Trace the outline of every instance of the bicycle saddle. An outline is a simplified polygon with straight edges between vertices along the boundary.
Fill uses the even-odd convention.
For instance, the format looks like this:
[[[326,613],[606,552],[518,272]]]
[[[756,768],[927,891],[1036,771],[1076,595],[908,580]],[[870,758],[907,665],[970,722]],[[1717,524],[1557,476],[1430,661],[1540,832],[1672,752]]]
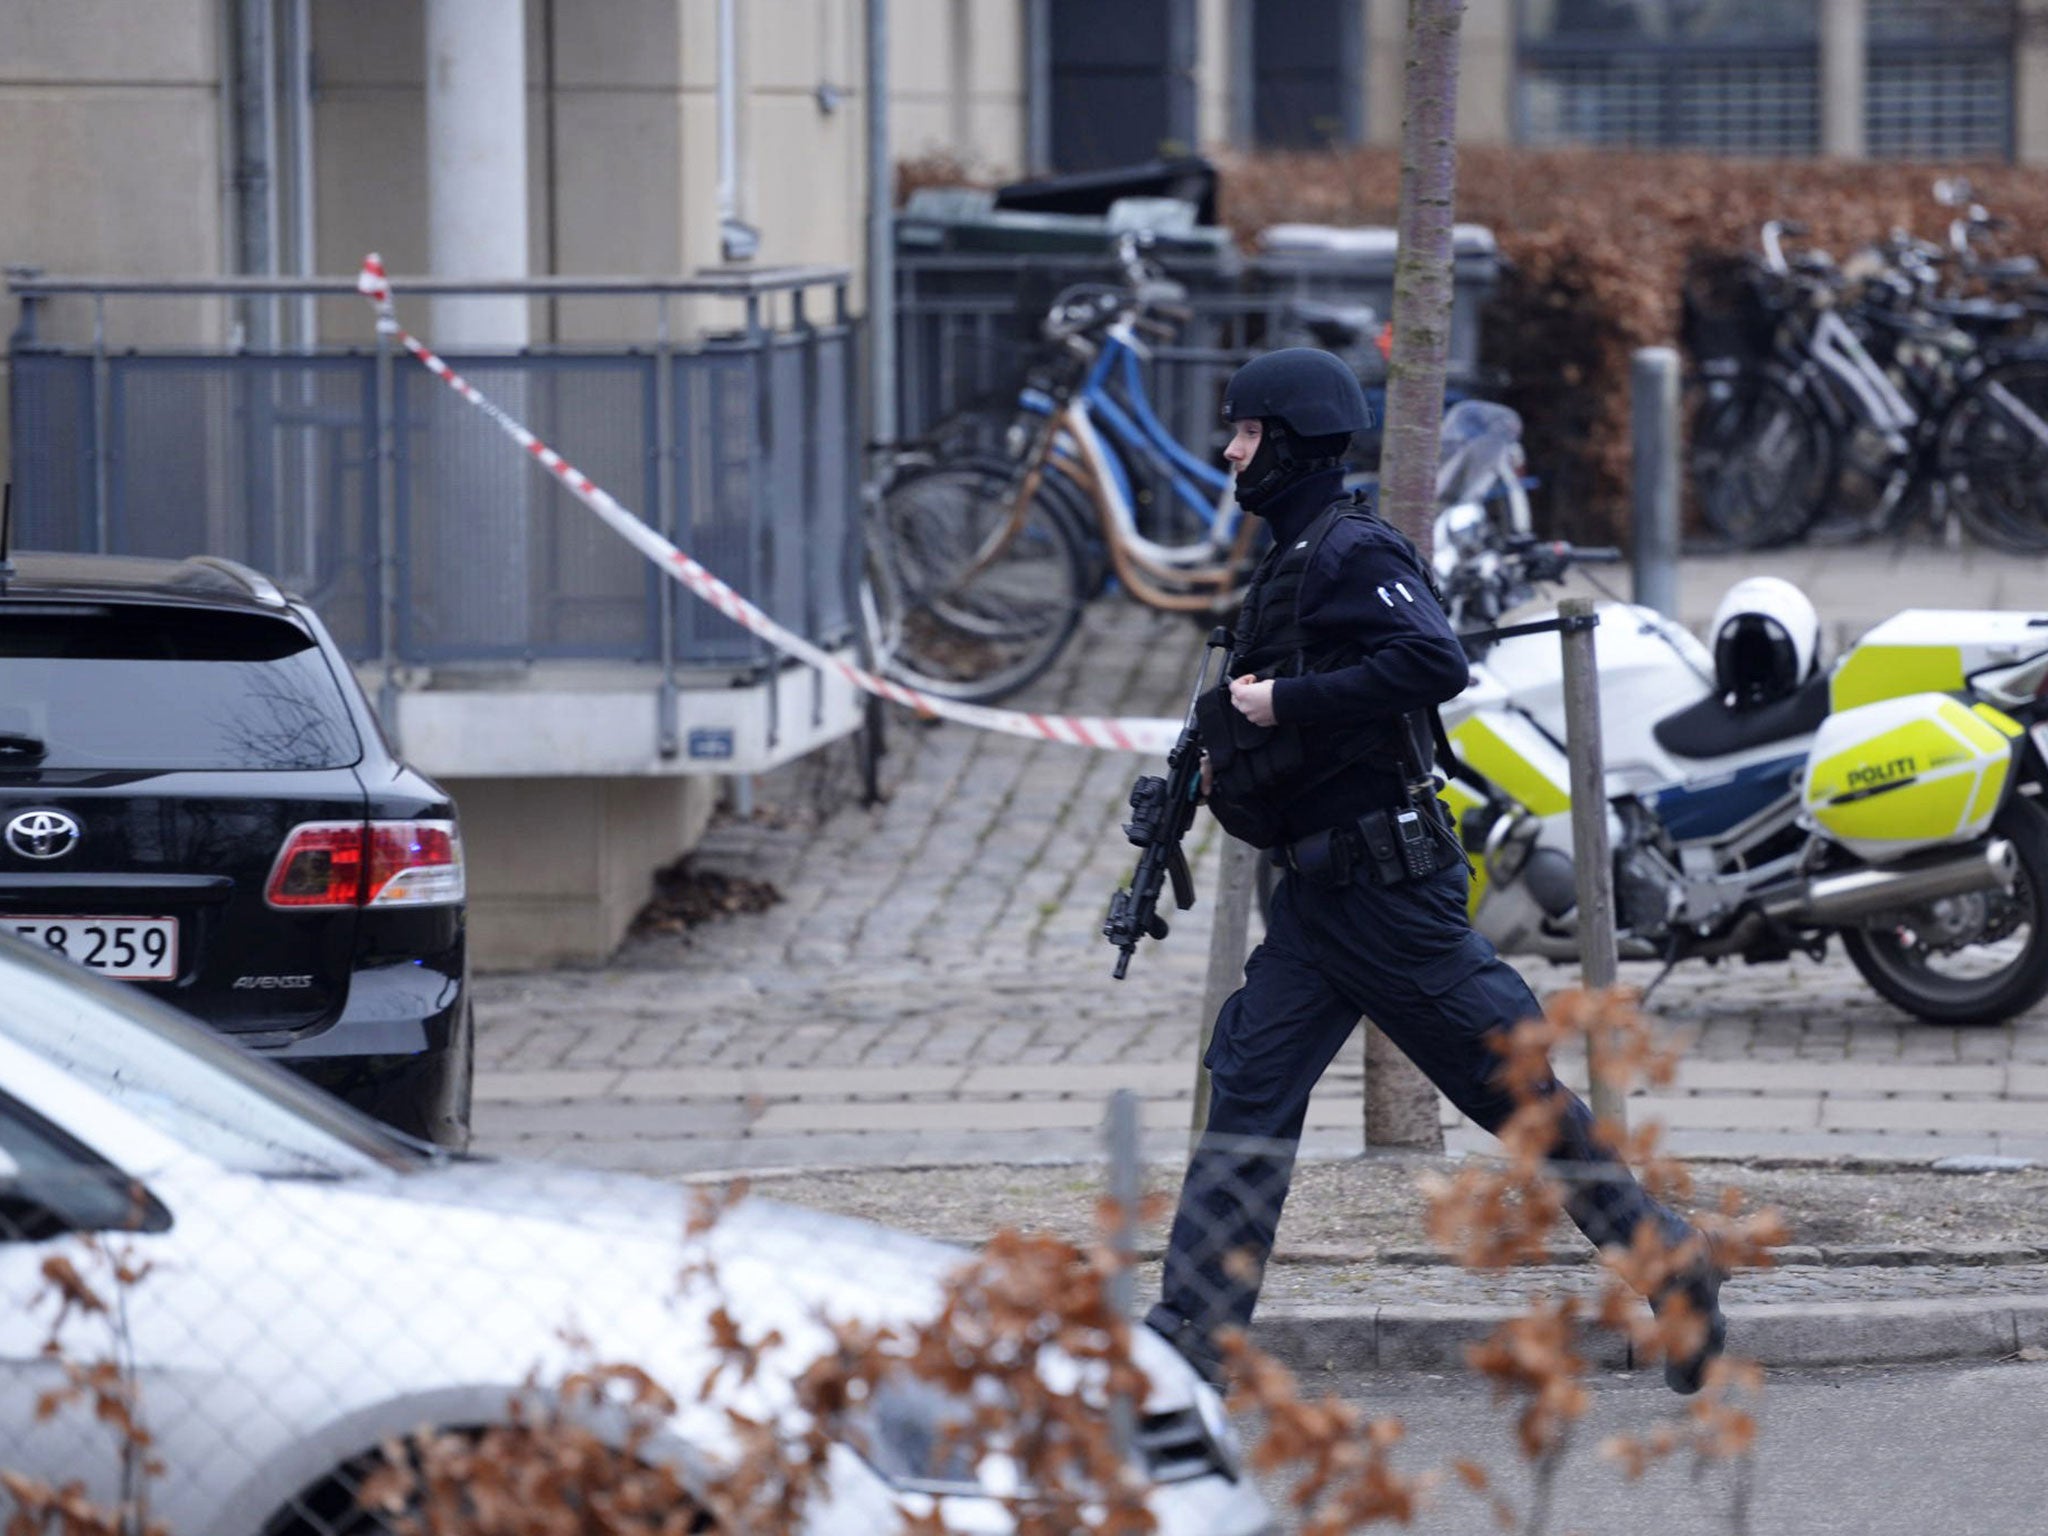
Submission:
[[[1370,306],[1341,304],[1310,300],[1297,300],[1290,303],[1286,311],[1288,320],[1310,335],[1318,345],[1333,350],[1357,344],[1372,336],[1377,329],[1379,317]]]
[[[2022,305],[1979,298],[1954,300],[1934,300],[1927,304],[1927,309],[1965,332],[2002,330],[2023,318],[2026,312]]]

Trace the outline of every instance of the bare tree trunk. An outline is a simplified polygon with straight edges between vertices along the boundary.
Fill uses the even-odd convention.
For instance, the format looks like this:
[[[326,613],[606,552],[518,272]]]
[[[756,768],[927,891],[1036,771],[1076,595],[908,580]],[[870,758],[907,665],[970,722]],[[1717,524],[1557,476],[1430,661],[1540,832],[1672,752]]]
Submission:
[[[1380,511],[1428,557],[1435,509],[1435,477],[1449,348],[1453,292],[1452,235],[1456,161],[1455,107],[1462,0],[1408,0],[1397,261],[1394,275],[1393,334],[1380,477]],[[1442,1150],[1436,1089],[1379,1030],[1369,1026],[1366,1047],[1366,1144]]]

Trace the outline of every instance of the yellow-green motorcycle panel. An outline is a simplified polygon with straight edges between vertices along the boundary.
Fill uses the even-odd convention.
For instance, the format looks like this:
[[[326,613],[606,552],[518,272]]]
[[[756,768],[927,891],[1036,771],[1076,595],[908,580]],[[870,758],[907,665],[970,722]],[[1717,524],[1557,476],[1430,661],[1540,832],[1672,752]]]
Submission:
[[[1852,651],[1842,662],[1830,680],[1830,708],[1837,713],[1874,702],[1931,691],[1959,691],[1966,686],[1961,648],[1951,645],[1899,645],[1865,644]]]
[[[1804,821],[1862,857],[1878,863],[1922,848],[1967,839],[1983,832],[2004,801],[2013,747],[2002,731],[1945,694],[1921,693],[1881,701],[1831,715],[1815,738],[1803,793]]]

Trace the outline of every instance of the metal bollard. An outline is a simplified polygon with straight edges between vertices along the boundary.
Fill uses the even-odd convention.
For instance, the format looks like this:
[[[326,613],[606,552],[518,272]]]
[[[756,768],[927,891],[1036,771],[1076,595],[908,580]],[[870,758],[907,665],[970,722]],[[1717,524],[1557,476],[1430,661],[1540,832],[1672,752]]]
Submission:
[[[1599,621],[1591,598],[1566,598],[1559,606],[1579,939],[1583,984],[1589,991],[1611,987],[1617,978],[1618,960],[1611,849],[1609,842],[1594,631]],[[1594,1116],[1625,1125],[1625,1105],[1619,1092],[1604,1079],[1597,1053],[1588,1055]]]
[[[1671,619],[1679,615],[1679,358],[1674,348],[1645,346],[1633,353],[1631,419],[1633,496],[1632,576],[1633,600]]]
[[[1210,1099],[1210,1076],[1204,1064],[1221,1006],[1242,983],[1258,851],[1240,840],[1224,834],[1219,864],[1217,906],[1212,928],[1197,1059],[1190,1142],[1192,1151],[1207,1123]]]

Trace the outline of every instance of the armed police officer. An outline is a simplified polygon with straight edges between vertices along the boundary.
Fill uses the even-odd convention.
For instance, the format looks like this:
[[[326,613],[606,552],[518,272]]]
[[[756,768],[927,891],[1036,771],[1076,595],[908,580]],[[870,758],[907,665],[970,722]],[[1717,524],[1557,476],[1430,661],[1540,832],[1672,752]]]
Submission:
[[[1295,347],[1255,358],[1229,380],[1224,405],[1238,503],[1267,521],[1273,541],[1245,596],[1226,680],[1197,701],[1210,806],[1228,831],[1265,850],[1283,872],[1272,897],[1265,938],[1246,962],[1244,984],[1222,1007],[1205,1061],[1212,1083],[1210,1116],[1186,1177],[1166,1259],[1163,1298],[1146,1320],[1210,1377],[1217,1376],[1216,1330],[1249,1322],[1288,1186],[1310,1092],[1363,1015],[1375,1022],[1472,1121],[1495,1132],[1514,1110],[1491,1042],[1541,1008],[1526,983],[1467,921],[1468,868],[1430,771],[1441,730],[1432,712],[1468,685],[1468,663],[1412,544],[1342,487],[1341,456],[1370,411],[1351,370],[1329,353]],[[1567,1186],[1567,1211],[1596,1245],[1625,1244],[1645,1221],[1674,1245],[1695,1237],[1692,1227],[1650,1197],[1595,1136],[1587,1106],[1553,1081],[1562,1114],[1553,1158]],[[1708,1325],[1700,1353],[1666,1365],[1673,1389],[1693,1392],[1726,1333],[1717,1302],[1721,1272],[1702,1256],[1655,1303],[1680,1290]]]

